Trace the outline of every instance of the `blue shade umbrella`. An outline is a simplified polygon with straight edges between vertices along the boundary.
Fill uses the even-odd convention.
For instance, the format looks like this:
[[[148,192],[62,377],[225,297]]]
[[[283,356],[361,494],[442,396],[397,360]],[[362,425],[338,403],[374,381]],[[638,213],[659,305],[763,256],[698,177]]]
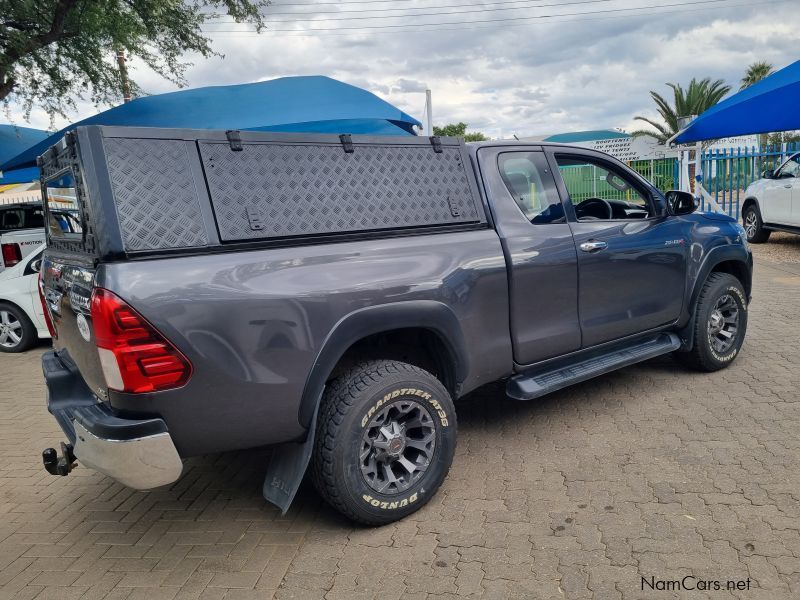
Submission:
[[[49,133],[43,130],[6,124],[0,124],[0,164],[5,162],[48,137]],[[38,178],[38,168],[28,168],[0,173],[0,186],[19,183],[26,183],[34,181]]]
[[[39,169],[36,167],[25,167],[8,171],[0,172],[0,186],[23,183],[28,183],[36,181],[39,177]]]
[[[264,131],[390,135],[413,135],[413,127],[422,125],[417,120],[366,90],[323,76],[283,77],[282,78],[249,84],[205,87],[143,97],[110,109],[67,127],[0,164],[0,170],[33,166],[38,155],[61,138],[65,132],[78,126],[93,124],[104,125]]]
[[[28,148],[45,139],[49,136],[48,132],[44,130],[23,127],[7,124],[0,124],[0,164],[4,163]]]
[[[793,130],[800,130],[800,62],[799,60],[759,82],[720,102],[696,118],[673,139],[675,143],[687,143],[743,135]]]

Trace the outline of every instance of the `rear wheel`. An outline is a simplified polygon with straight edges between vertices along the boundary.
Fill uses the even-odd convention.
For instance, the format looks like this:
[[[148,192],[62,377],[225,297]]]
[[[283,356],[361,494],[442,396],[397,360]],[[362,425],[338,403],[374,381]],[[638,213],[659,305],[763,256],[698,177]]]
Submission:
[[[22,352],[32,347],[37,338],[37,333],[35,328],[25,313],[16,306],[8,304],[0,304],[0,352],[13,353]]]
[[[675,358],[684,365],[703,371],[715,371],[727,367],[737,356],[744,341],[747,325],[747,304],[745,292],[741,282],[730,274],[715,272],[710,275],[704,285],[696,304],[694,344],[689,352],[674,353]]]
[[[754,202],[746,207],[743,213],[743,224],[748,242],[755,243],[763,243],[768,241],[771,232],[763,228],[763,224],[758,206]]]
[[[312,469],[315,486],[326,501],[350,519],[369,525],[389,523],[415,512],[435,494],[450,469],[456,443],[456,424],[454,407],[450,395],[438,379],[423,369],[397,361],[380,360],[360,363],[343,374],[326,391],[319,412]]]

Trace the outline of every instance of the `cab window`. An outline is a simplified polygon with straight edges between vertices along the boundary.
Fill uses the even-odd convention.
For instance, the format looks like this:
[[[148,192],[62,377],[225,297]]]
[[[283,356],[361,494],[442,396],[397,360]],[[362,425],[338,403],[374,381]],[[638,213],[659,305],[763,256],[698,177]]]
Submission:
[[[498,165],[501,177],[508,191],[520,209],[533,224],[561,223],[565,222],[565,213],[558,194],[553,176],[543,152],[505,152],[498,155]]]
[[[647,218],[654,215],[651,201],[636,181],[624,172],[591,157],[572,155],[557,154],[555,158],[558,165],[560,175],[567,190],[578,221],[605,220],[622,220]]]

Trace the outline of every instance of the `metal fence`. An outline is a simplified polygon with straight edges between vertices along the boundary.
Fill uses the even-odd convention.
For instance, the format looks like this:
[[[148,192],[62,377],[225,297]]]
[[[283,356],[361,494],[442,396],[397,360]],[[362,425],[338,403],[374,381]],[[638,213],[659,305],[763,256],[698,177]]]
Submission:
[[[593,197],[628,201],[633,199],[631,190],[623,191],[608,184],[605,179],[607,172],[588,163],[587,165],[564,166],[560,167],[560,172],[570,193],[572,201],[577,203]],[[627,164],[662,191],[678,189],[679,183],[679,161],[675,158],[629,161]]]
[[[718,150],[709,150],[701,152],[701,183],[703,187],[720,209],[735,218],[739,219],[741,206],[745,199],[745,190],[754,181],[762,177],[763,171],[776,169],[784,160],[793,154],[800,151],[800,143],[791,143],[776,146],[752,147],[741,147]],[[713,210],[705,198],[702,198],[700,210]]]
[[[663,192],[679,188],[679,160],[676,158],[667,158],[663,159],[641,160],[629,161],[628,165],[653,184],[658,189]]]

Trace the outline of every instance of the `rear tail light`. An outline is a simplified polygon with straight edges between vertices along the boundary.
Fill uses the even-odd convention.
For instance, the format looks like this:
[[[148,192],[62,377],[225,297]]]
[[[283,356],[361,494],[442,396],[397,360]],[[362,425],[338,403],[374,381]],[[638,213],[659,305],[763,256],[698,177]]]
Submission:
[[[94,334],[102,368],[108,387],[118,391],[137,393],[158,391],[180,387],[187,382],[191,374],[191,364],[174,346],[136,311],[113,293],[102,288],[94,288],[91,301],[91,314]]]
[[[44,288],[43,274],[40,270],[38,277],[38,284],[39,296],[42,306],[45,321],[51,338],[57,339],[57,335],[45,297]]]
[[[5,267],[10,267],[15,265],[21,261],[22,257],[20,245],[16,243],[7,243],[2,245],[2,256]]]

